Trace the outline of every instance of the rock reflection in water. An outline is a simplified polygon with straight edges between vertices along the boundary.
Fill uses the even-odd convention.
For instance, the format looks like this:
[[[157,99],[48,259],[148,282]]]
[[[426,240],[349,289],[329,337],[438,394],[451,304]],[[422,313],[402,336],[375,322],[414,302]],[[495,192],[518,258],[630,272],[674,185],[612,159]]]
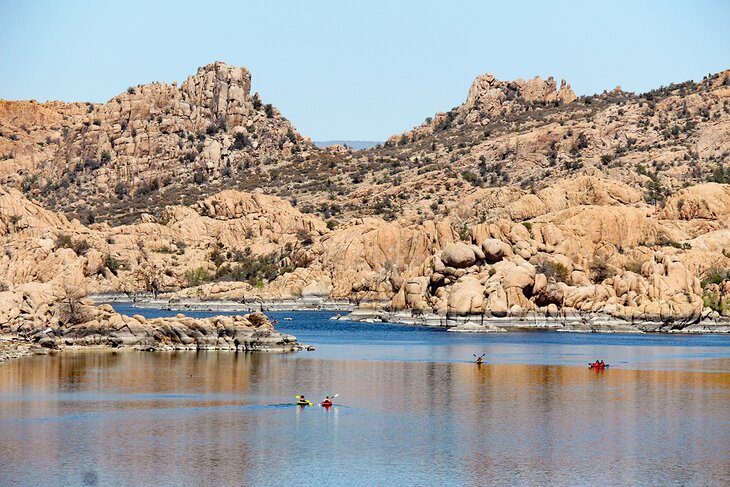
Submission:
[[[730,373],[681,370],[639,370],[611,369],[599,374],[585,367],[381,361],[323,360],[305,355],[240,354],[221,352],[181,353],[83,353],[21,359],[0,366],[0,485],[282,485],[294,482],[360,485],[462,485],[467,484],[522,485],[724,485],[730,478],[730,407]],[[328,394],[340,393],[334,408],[292,406],[296,393],[305,393],[315,403]],[[713,368],[730,371],[727,359],[717,359]]]

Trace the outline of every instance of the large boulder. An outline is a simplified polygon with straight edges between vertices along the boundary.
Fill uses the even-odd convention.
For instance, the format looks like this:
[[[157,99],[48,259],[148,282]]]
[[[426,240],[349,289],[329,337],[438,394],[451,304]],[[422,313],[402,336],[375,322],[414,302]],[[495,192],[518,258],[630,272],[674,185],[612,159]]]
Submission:
[[[476,256],[474,250],[468,245],[462,242],[455,242],[446,245],[441,254],[441,260],[447,267],[451,267],[459,269],[470,267],[476,263]]]
[[[405,300],[405,305],[407,308],[421,310],[427,308],[426,293],[428,286],[428,277],[416,277],[408,280],[404,286]]]
[[[481,314],[484,310],[484,288],[476,277],[472,276],[464,276],[453,285],[448,300],[448,312],[451,314],[457,314],[461,315],[470,314]]]
[[[481,247],[487,261],[487,262],[492,263],[498,262],[511,254],[509,246],[500,240],[489,238],[491,239],[486,239],[482,242]]]

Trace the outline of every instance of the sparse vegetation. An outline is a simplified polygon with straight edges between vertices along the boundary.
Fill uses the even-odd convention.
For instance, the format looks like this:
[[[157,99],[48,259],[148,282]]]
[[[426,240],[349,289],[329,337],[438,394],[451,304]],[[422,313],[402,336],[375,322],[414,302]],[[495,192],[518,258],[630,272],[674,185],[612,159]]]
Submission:
[[[553,279],[558,282],[570,283],[570,275],[567,267],[559,262],[554,261],[548,258],[542,258],[536,262],[535,266],[538,273],[542,273],[549,279]]]
[[[214,276],[211,275],[206,268],[202,267],[197,267],[197,268],[186,270],[184,274],[184,277],[188,287],[195,287],[206,283],[212,281]]]
[[[117,259],[111,254],[105,254],[103,262],[104,267],[110,271],[113,275],[117,275],[119,269],[120,269],[121,265]]]
[[[597,284],[601,283],[607,279],[612,277],[616,274],[616,270],[614,267],[607,263],[605,259],[595,255],[591,263],[591,281]]]

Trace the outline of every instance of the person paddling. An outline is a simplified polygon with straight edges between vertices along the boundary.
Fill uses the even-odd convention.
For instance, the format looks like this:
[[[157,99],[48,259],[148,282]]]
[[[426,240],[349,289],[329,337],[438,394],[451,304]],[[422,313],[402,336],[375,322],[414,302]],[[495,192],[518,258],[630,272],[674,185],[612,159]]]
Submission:
[[[333,401],[337,396],[338,398],[339,394],[335,394],[331,396],[326,396],[324,400],[320,403],[320,405],[328,409],[329,407],[333,406]]]
[[[480,356],[476,356],[476,354],[473,354],[475,358],[476,357],[475,363],[478,364],[482,364],[483,362],[483,358],[485,355],[485,353],[484,353]]]

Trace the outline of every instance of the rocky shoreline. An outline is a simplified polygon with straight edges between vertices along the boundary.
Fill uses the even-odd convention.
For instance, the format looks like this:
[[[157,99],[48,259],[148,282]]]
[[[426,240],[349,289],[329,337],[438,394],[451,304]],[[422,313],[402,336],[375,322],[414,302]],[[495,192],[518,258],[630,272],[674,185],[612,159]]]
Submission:
[[[203,318],[191,318],[179,313],[174,317],[147,319],[140,315],[129,316],[117,313],[110,304],[97,305],[87,298],[72,298],[57,295],[58,290],[42,284],[30,284],[8,291],[0,292],[0,362],[29,355],[79,348],[124,349],[144,351],[203,350],[290,352],[314,348],[300,344],[294,336],[278,332],[266,316],[259,312],[234,316],[226,315]]]
[[[450,332],[477,333],[496,333],[519,330],[547,330],[563,332],[592,333],[730,333],[730,319],[709,315],[695,321],[679,320],[653,320],[645,318],[628,321],[600,312],[583,312],[576,310],[565,310],[553,316],[533,311],[500,317],[483,314],[462,315],[452,314],[441,314],[416,310],[388,310],[388,302],[366,302],[359,306],[349,301],[329,299],[281,299],[259,300],[255,304],[221,300],[186,300],[158,298],[140,295],[132,307],[178,311],[222,312],[228,313],[259,311],[348,311],[330,318],[336,320],[372,323],[394,323],[407,325],[441,327]],[[130,302],[128,295],[96,295],[91,297],[96,303],[121,302]]]
[[[346,315],[337,315],[331,319],[372,323],[383,322],[409,325],[443,327],[450,332],[477,333],[497,333],[522,330],[548,330],[562,332],[589,333],[684,333],[688,334],[709,333],[730,333],[730,320],[706,318],[694,323],[675,321],[656,321],[648,320],[624,321],[603,313],[568,313],[558,316],[550,316],[533,312],[518,316],[497,317],[485,315],[453,315],[422,312],[414,312],[410,310],[393,311],[359,308]]]

